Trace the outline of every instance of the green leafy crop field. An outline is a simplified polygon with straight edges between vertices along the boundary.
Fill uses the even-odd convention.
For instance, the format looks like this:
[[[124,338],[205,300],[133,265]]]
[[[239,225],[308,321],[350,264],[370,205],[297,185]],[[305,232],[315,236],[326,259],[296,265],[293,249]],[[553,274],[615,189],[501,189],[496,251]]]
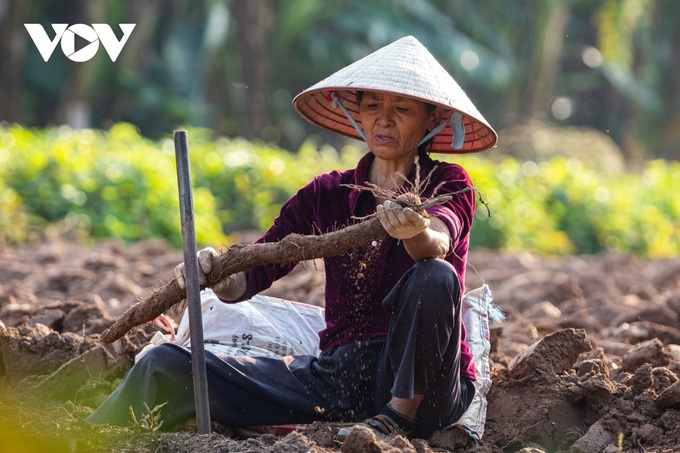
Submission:
[[[179,247],[181,240],[173,139],[154,141],[143,138],[130,124],[117,124],[107,131],[62,128],[30,129],[15,125],[0,126],[0,240],[18,244],[35,241],[51,234],[69,234],[81,240],[96,240],[114,236],[130,242],[148,238],[162,238]],[[464,165],[492,214],[479,202],[473,233],[472,246],[496,249],[520,249],[543,254],[587,254],[613,250],[655,259],[680,255],[680,163],[660,160],[648,161],[640,174],[617,172],[608,173],[588,168],[577,159],[555,158],[539,163],[507,157],[496,163],[480,155],[467,156],[434,156]],[[316,174],[334,169],[346,169],[355,165],[363,151],[349,146],[339,151],[307,142],[296,153],[238,139],[211,138],[208,130],[189,130],[189,144],[198,245],[229,245],[230,235],[246,230],[264,231],[285,201]]]

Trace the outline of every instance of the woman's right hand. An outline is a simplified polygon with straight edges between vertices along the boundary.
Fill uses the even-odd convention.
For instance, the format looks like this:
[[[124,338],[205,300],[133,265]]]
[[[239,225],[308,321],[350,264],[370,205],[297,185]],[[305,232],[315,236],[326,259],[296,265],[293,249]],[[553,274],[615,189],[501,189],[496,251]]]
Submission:
[[[245,293],[246,287],[246,279],[243,271],[228,277],[211,286],[216,295],[221,299],[226,300],[234,300],[238,299]],[[219,254],[213,247],[208,247],[201,250],[197,253],[199,276],[199,284],[203,287],[208,286],[209,276],[213,269],[213,260]],[[175,274],[177,282],[181,289],[186,289],[186,275],[185,264],[181,263],[175,267]]]

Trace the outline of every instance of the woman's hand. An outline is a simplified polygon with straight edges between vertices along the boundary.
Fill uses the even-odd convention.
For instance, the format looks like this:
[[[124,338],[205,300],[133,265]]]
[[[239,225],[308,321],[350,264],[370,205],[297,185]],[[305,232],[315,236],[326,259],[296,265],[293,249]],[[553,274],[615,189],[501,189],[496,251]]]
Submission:
[[[430,219],[422,216],[418,213],[407,207],[403,208],[399,203],[391,201],[386,201],[382,204],[377,206],[377,215],[386,231],[391,237],[401,240],[406,239],[410,239],[428,228],[430,224]]]
[[[451,239],[449,230],[445,223],[437,218],[428,218],[421,215],[410,208],[403,208],[398,202],[386,201],[381,205],[376,206],[377,215],[386,231],[390,236],[403,242],[407,252],[414,261],[430,258],[443,258],[451,248]]]
[[[210,287],[220,299],[227,300],[235,300],[240,298],[245,293],[246,287],[246,280],[244,272],[240,272],[218,282]],[[197,254],[199,274],[199,284],[204,287],[208,285],[209,277],[213,269],[213,259],[219,254],[213,247],[208,247],[199,251]],[[186,275],[185,264],[181,263],[175,267],[175,273],[178,285],[184,290],[186,286]]]
[[[199,251],[197,254],[199,274],[199,282],[201,286],[206,286],[208,282],[208,277],[212,271],[212,258],[218,255],[217,251],[210,246]],[[185,289],[186,285],[186,276],[185,263],[181,263],[175,267],[175,273],[178,284],[181,289]]]

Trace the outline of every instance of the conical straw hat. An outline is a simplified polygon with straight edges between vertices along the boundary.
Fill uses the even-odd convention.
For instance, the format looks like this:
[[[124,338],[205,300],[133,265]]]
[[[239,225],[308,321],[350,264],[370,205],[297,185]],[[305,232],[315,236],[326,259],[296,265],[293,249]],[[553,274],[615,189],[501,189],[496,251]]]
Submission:
[[[352,138],[361,139],[360,135],[342,110],[333,101],[334,94],[360,126],[356,91],[375,91],[396,94],[413,98],[439,106],[446,112],[445,117],[453,116],[460,118],[455,112],[462,114],[462,124],[465,128],[464,142],[460,132],[457,140],[451,127],[452,121],[434,137],[431,148],[433,152],[464,154],[484,151],[494,146],[498,138],[495,132],[456,82],[416,38],[408,35],[376,51],[340,70],[297,95],[293,101],[294,108],[303,118],[325,129]]]

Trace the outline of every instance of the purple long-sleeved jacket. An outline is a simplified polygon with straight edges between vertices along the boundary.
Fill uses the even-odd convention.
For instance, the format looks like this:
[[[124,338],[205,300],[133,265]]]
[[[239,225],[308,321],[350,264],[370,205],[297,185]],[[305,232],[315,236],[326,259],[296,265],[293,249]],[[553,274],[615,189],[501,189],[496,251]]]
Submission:
[[[356,340],[385,336],[389,325],[389,316],[380,304],[400,278],[414,263],[401,242],[386,235],[384,239],[348,251],[338,256],[325,259],[326,284],[325,289],[325,315],[327,326],[320,334],[320,349],[324,351]],[[357,222],[359,218],[375,213],[376,201],[372,193],[349,188],[346,184],[365,185],[374,155],[370,152],[359,161],[356,168],[344,171],[332,171],[318,176],[302,188],[284,204],[272,227],[257,242],[275,242],[292,233],[307,235],[329,232]],[[469,190],[453,196],[451,201],[428,208],[427,213],[442,220],[448,226],[452,240],[452,246],[445,258],[456,268],[462,287],[464,283],[470,233],[475,210],[475,191]],[[428,180],[421,197],[457,192],[473,186],[466,171],[458,165],[434,161],[422,152],[419,158],[421,182]],[[295,265],[266,265],[247,271],[247,291],[240,300],[245,300],[270,287],[273,282],[289,273]],[[475,372],[469,347],[465,342],[465,331],[462,325],[461,374],[474,380]],[[415,178],[415,168],[409,178],[412,183]]]

